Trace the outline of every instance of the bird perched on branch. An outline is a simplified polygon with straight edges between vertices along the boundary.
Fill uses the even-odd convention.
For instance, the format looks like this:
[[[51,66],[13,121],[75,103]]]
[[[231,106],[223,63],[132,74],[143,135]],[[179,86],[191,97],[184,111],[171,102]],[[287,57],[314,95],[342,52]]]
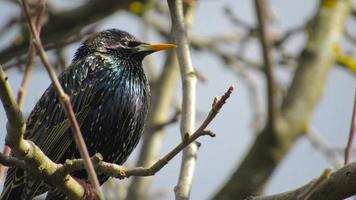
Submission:
[[[142,67],[142,61],[144,57],[154,52],[175,47],[171,44],[149,44],[141,42],[127,32],[115,29],[110,29],[92,35],[85,41],[76,52],[71,65],[59,76],[59,80],[65,92],[70,96],[72,105],[90,155],[101,153],[105,161],[120,164],[124,163],[139,141],[143,128],[148,107],[148,100],[150,93],[147,80]],[[25,138],[34,142],[49,158],[58,163],[64,163],[66,159],[80,158],[66,115],[54,88],[51,84],[36,105],[28,118],[27,123]],[[9,168],[0,200],[10,199],[9,200],[21,199],[28,200],[49,190],[48,199],[60,199],[64,197],[41,180],[27,175],[22,169]],[[89,180],[85,169],[71,174],[75,178],[83,180]],[[98,175],[100,184],[104,183],[109,177],[102,175]]]

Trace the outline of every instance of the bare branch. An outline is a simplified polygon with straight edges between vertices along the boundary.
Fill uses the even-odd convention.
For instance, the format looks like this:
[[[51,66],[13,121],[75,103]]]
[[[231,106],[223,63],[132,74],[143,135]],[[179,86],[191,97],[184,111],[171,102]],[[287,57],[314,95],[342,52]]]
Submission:
[[[239,26],[244,29],[251,33],[254,32],[255,32],[254,36],[255,34],[256,36],[256,31],[256,27],[255,27],[251,25],[247,22],[238,17],[233,11],[230,6],[225,6],[224,9],[224,13],[226,16],[234,25]]]
[[[345,199],[352,196],[356,194],[356,164],[355,162],[342,167],[344,168],[339,169],[332,173],[330,169],[325,169],[322,175],[306,184],[296,189],[281,193],[272,195],[264,196],[249,197],[244,200],[303,200],[309,199],[318,200],[326,200]]]

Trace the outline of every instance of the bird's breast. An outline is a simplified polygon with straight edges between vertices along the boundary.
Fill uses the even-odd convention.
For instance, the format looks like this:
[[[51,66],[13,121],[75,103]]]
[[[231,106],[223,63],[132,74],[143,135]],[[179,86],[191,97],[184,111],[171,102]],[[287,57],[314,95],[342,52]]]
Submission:
[[[87,128],[91,134],[88,139],[92,143],[87,145],[93,145],[98,152],[103,154],[104,160],[120,164],[125,161],[128,156],[137,144],[142,133],[148,108],[148,103],[149,91],[145,77],[138,76],[137,72],[127,71],[126,72],[114,71],[107,75],[107,78],[102,80],[97,86],[99,88],[96,95],[100,97],[100,102],[93,111],[91,119],[91,126]]]

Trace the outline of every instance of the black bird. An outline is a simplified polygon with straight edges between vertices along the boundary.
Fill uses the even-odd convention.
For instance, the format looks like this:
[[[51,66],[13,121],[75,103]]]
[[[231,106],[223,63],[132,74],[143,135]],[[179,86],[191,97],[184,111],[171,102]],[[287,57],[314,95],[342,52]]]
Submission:
[[[85,140],[90,155],[101,153],[105,161],[120,164],[124,163],[139,141],[144,125],[150,93],[147,80],[142,67],[142,61],[145,56],[157,51],[175,47],[173,44],[149,44],[141,42],[129,33],[116,29],[110,29],[91,35],[77,50],[70,66],[59,75],[59,80],[64,90],[71,98],[71,102]],[[66,116],[53,85],[50,85],[35,106],[27,121],[25,138],[34,141],[49,158],[58,163],[64,163],[66,159],[81,158],[77,148]],[[10,199],[15,200],[21,199],[28,200],[47,191],[56,190],[42,181],[26,175],[26,171],[16,168],[9,168],[0,200]],[[86,172],[82,170],[72,174],[76,179],[88,180]],[[99,174],[99,181],[102,185],[109,177]],[[48,199],[62,198],[53,192],[49,192]]]

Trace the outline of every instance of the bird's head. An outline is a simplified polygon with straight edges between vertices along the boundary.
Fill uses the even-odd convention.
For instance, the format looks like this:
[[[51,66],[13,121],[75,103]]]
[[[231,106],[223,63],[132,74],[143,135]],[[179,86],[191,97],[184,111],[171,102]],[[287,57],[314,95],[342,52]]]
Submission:
[[[150,44],[142,42],[137,39],[133,36],[127,32],[121,30],[115,29],[109,29],[104,31],[96,33],[92,35],[86,40],[82,44],[75,54],[75,60],[97,52],[103,54],[120,58],[125,58],[134,59],[140,62],[146,56],[157,51],[163,50],[176,47],[176,45],[172,44]]]

